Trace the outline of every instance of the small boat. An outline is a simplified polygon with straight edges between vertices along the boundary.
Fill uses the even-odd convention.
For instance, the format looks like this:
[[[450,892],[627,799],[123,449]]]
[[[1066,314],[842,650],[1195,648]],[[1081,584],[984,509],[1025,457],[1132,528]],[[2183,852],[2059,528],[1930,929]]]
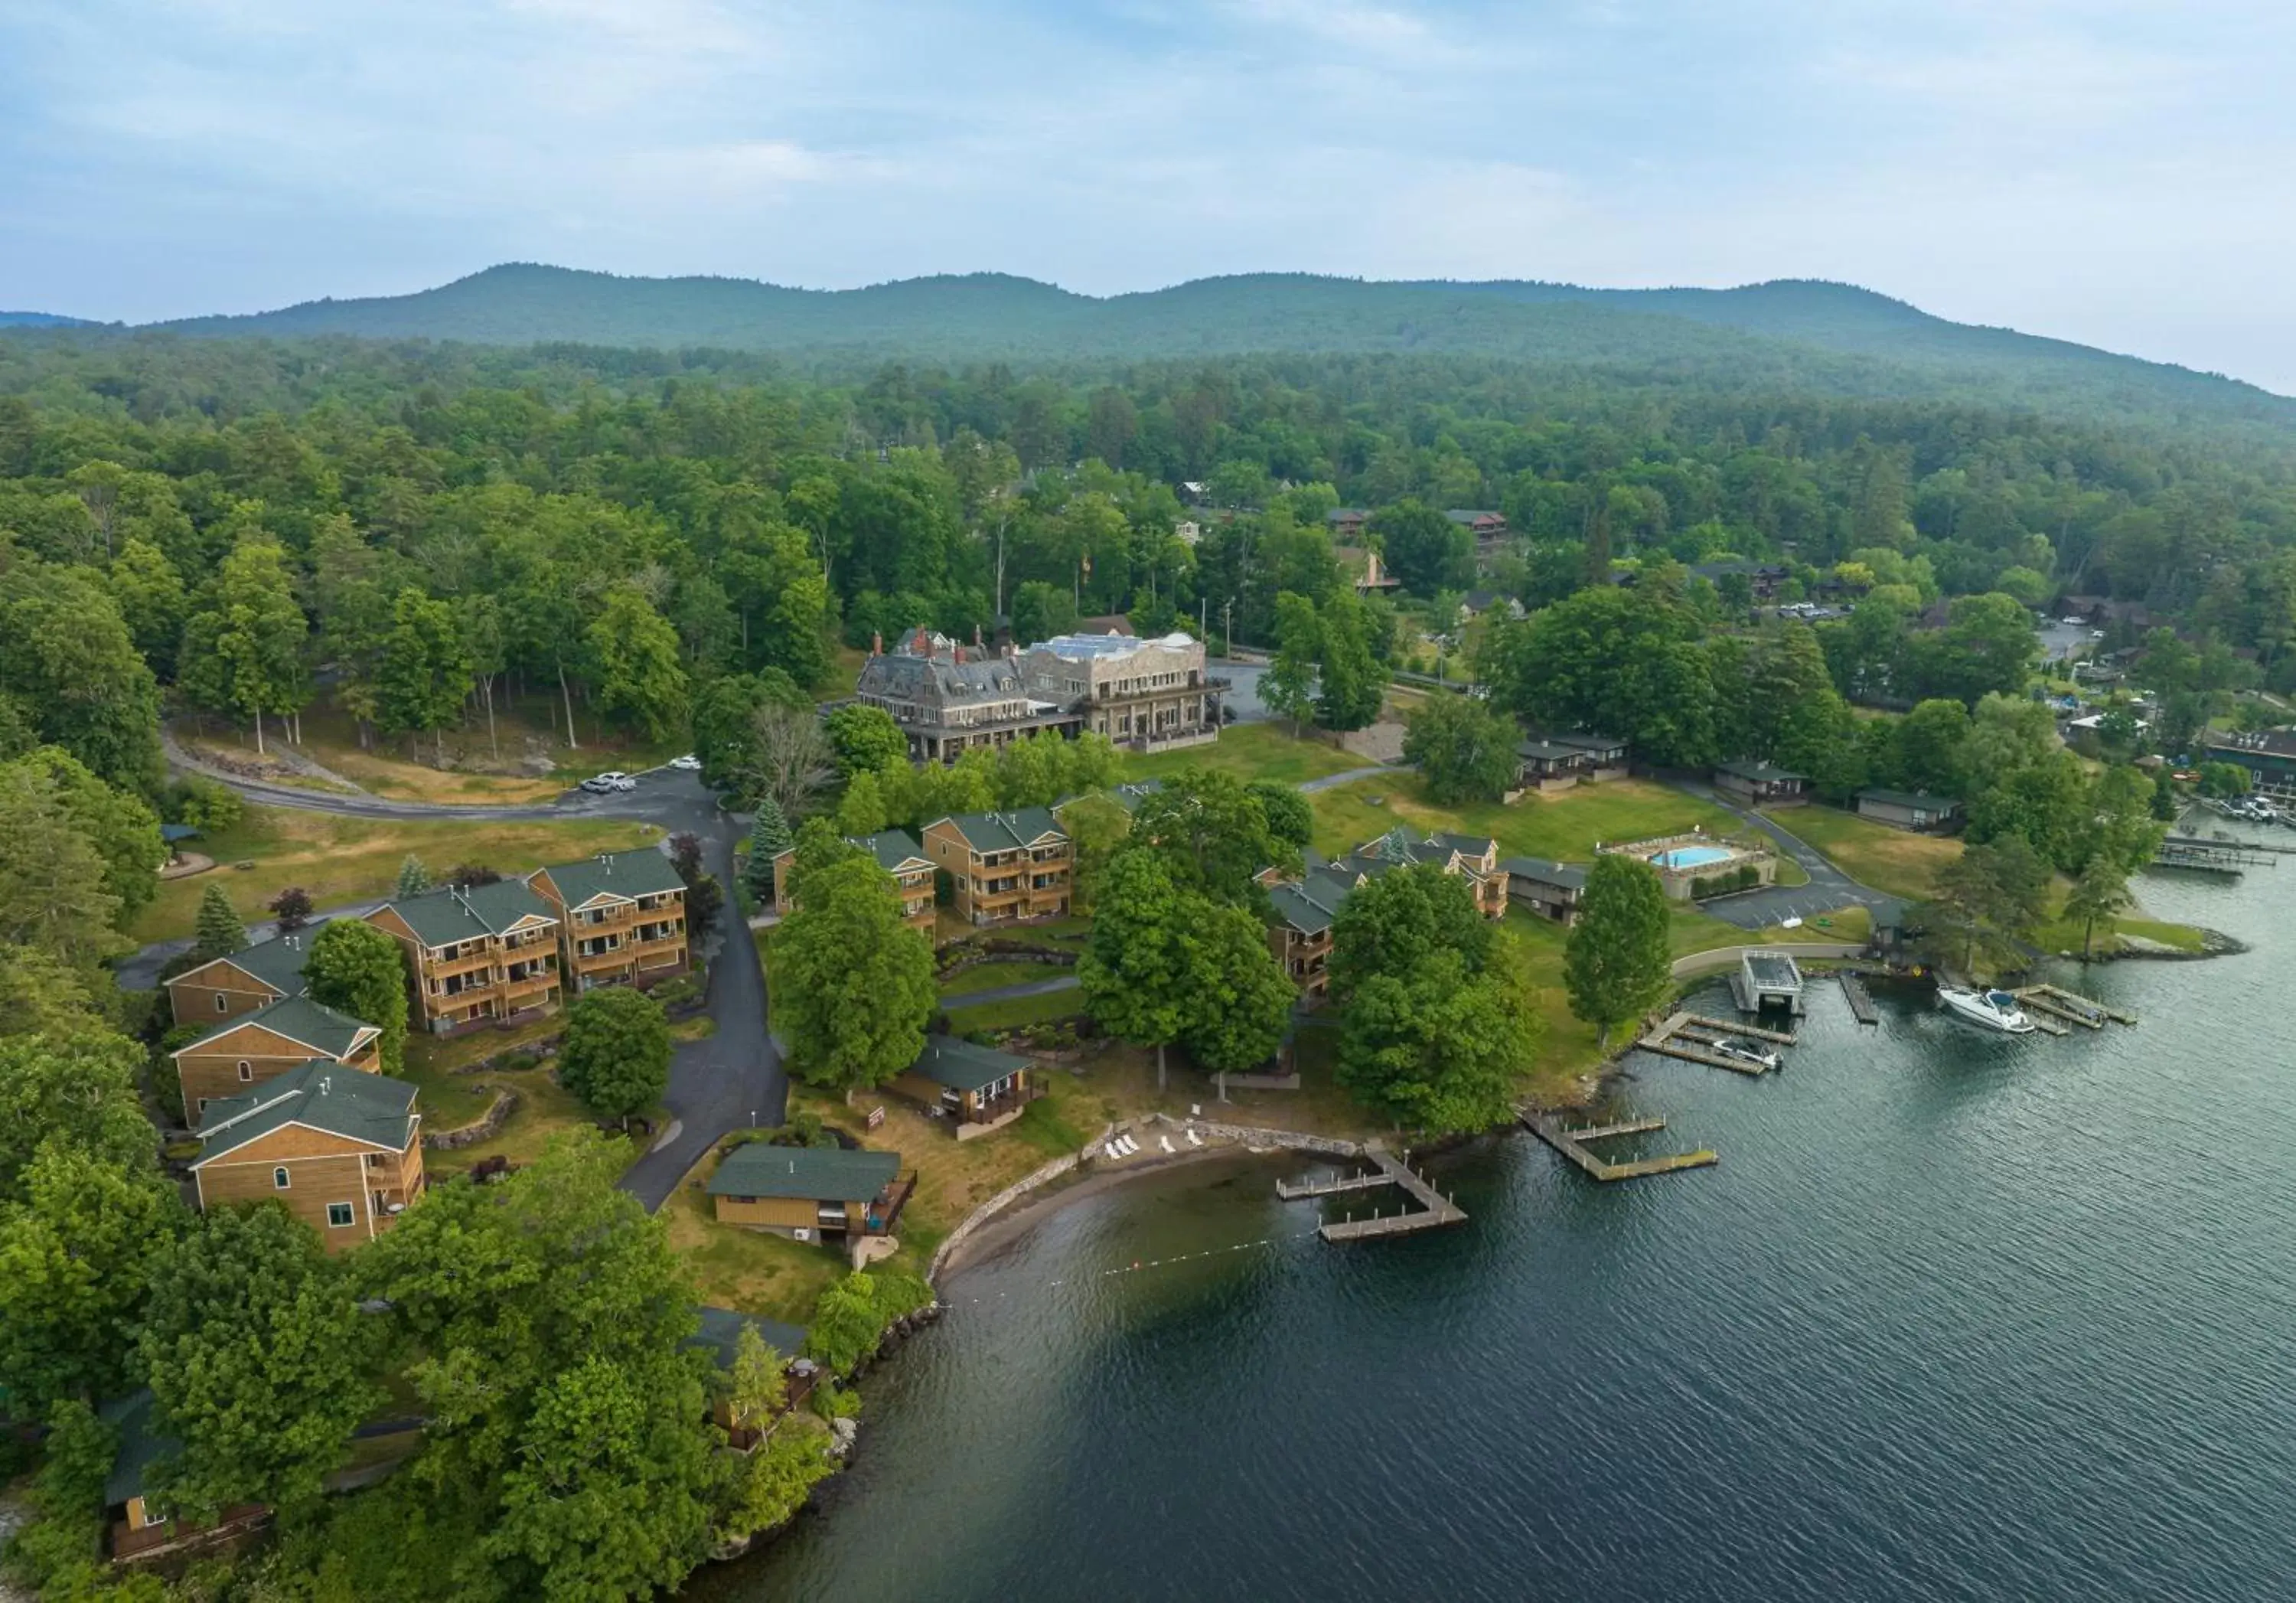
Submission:
[[[2016,1034],[2033,1032],[2038,1027],[2021,1008],[2013,994],[1998,989],[1981,991],[1940,984],[1937,995],[1940,1006],[1964,1019],[1997,1032]]]
[[[1778,1070],[1782,1061],[1780,1055],[1744,1038],[1726,1037],[1714,1041],[1711,1049],[1718,1054],[1734,1060],[1759,1067],[1767,1071]]]

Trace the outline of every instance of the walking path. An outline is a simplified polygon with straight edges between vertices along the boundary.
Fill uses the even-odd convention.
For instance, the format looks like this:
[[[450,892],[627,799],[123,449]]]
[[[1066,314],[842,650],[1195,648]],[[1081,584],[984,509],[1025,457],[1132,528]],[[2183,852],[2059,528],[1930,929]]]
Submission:
[[[1295,787],[1303,793],[1313,793],[1334,788],[1350,782],[1383,774],[1410,771],[1410,764],[1382,764],[1363,767],[1300,782]]]

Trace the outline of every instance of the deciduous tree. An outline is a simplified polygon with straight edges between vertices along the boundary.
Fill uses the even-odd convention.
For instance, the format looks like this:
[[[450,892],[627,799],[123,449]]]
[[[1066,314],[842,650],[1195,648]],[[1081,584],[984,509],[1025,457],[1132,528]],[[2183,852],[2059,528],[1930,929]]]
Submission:
[[[907,760],[908,740],[890,715],[882,708],[852,702],[833,711],[824,722],[824,731],[840,773],[849,778],[863,771],[877,769],[891,762]]]
[[[1337,1074],[1352,1094],[1407,1127],[1446,1133],[1485,1130],[1512,1119],[1514,1094],[1534,1062],[1540,1021],[1519,990],[1499,973],[1472,974],[1456,951],[1435,950],[1424,955],[1404,974],[1374,974],[1359,987],[1346,1012]]]
[[[589,991],[578,997],[568,1010],[566,1032],[560,1051],[561,1081],[596,1114],[622,1121],[661,1097],[667,1087],[673,1047],[661,1004],[633,987],[615,986]]]
[[[1513,784],[1518,770],[1516,750],[1522,738],[1516,726],[1486,701],[1473,696],[1440,694],[1431,697],[1408,719],[1404,751],[1406,760],[1418,766],[1430,798],[1444,805],[1498,800]]]
[[[384,1073],[398,1074],[403,1065],[408,1013],[406,970],[398,942],[378,927],[356,918],[339,918],[328,924],[310,941],[302,974],[309,999],[379,1028],[378,1056]]]
[[[1478,911],[1466,881],[1431,864],[1416,864],[1382,874],[1357,887],[1340,906],[1333,918],[1330,982],[1333,998],[1345,1002],[1374,974],[1403,979],[1414,973],[1430,954],[1442,949],[1457,952],[1466,976],[1480,974],[1487,965],[1495,940],[1493,927]]]
[[[1600,1043],[1605,1047],[1611,1028],[1644,1015],[1663,993],[1671,975],[1665,894],[1654,871],[1644,863],[1618,853],[1599,854],[1588,873],[1578,918],[1568,939],[1565,959],[1566,988],[1573,1015],[1598,1025]]]
[[[843,1090],[882,1085],[910,1066],[923,1048],[925,1023],[936,1003],[930,944],[904,923],[892,879],[873,857],[856,850],[816,846],[826,860],[808,861],[808,835],[817,843],[826,830],[809,824],[800,840],[794,909],[777,930],[773,945],[774,1017],[788,1042],[791,1071],[809,1083]]]

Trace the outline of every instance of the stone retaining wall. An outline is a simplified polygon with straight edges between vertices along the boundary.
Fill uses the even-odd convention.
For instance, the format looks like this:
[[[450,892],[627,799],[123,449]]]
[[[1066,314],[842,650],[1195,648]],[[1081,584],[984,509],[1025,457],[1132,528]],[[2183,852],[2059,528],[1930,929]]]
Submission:
[[[426,1134],[422,1143],[426,1149],[441,1150],[458,1148],[488,1139],[497,1133],[518,1106],[520,1097],[514,1089],[505,1088],[498,1090],[495,1101],[477,1122],[455,1130]]]
[[[1111,1123],[1085,1149],[1053,1160],[998,1193],[972,1211],[940,1244],[928,1267],[925,1278],[929,1283],[936,1283],[948,1255],[993,1218],[1035,1190],[1075,1170],[1082,1160],[1111,1138],[1119,1127]]]

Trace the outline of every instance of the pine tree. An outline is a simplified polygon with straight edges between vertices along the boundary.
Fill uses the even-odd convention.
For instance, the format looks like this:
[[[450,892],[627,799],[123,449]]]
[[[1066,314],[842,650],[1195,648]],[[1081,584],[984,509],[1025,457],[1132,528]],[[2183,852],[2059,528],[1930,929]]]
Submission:
[[[196,952],[202,960],[211,960],[244,949],[250,941],[244,926],[221,884],[210,884],[203,891],[196,918]]]
[[[774,859],[792,846],[792,835],[779,806],[769,795],[759,798],[749,842],[750,850],[743,879],[755,901],[761,905],[771,901],[774,895]]]
[[[433,888],[432,877],[426,866],[414,853],[408,853],[403,860],[398,872],[395,894],[402,899],[418,896]]]

